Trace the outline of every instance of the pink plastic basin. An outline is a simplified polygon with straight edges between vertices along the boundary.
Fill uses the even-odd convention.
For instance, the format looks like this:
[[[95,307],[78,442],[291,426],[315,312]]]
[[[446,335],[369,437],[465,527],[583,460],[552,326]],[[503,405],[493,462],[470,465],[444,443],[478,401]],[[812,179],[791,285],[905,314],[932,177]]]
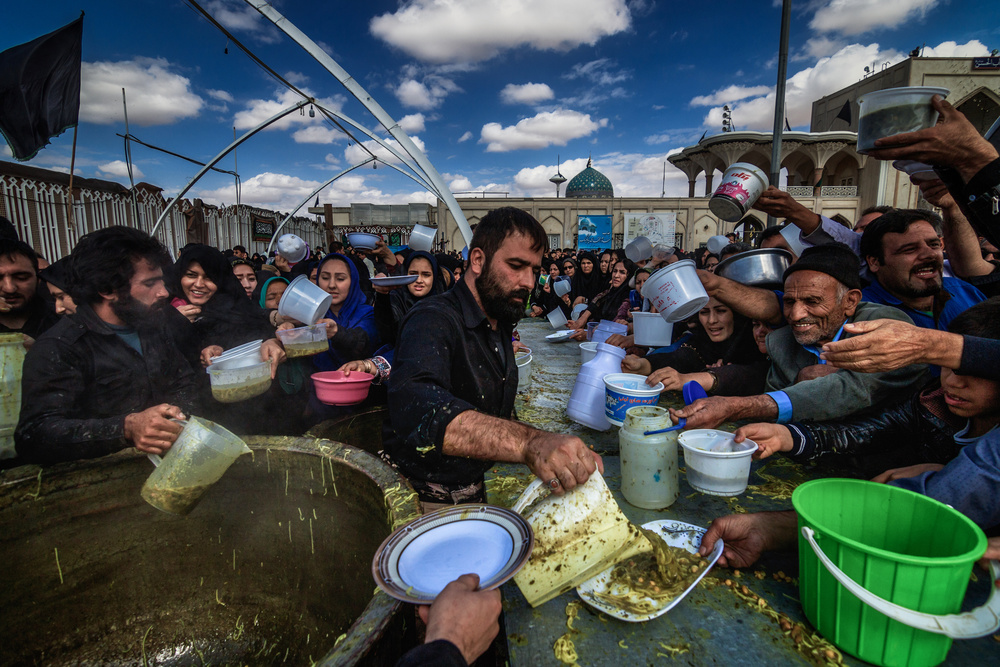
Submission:
[[[318,400],[324,404],[341,406],[361,403],[367,398],[371,383],[374,378],[372,374],[353,370],[348,377],[341,371],[326,371],[312,374]]]

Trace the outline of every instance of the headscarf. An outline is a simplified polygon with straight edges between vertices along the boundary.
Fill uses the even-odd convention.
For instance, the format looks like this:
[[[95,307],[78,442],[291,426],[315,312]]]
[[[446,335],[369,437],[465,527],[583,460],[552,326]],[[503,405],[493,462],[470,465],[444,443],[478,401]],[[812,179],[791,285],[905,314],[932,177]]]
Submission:
[[[251,301],[257,304],[265,310],[269,309],[265,305],[268,286],[275,281],[280,281],[287,285],[290,284],[288,280],[280,276],[276,276],[268,272],[260,271],[258,274],[258,280],[257,285],[251,295]]]
[[[578,266],[572,280],[572,294],[574,299],[581,296],[589,302],[595,295],[602,291],[603,287],[600,273],[599,260],[592,252],[586,251],[581,253],[578,259],[580,266]],[[593,266],[592,270],[590,274],[584,274],[582,267],[582,263],[585,259],[591,261]]]
[[[324,317],[334,320],[340,328],[348,329],[357,328],[364,330],[368,337],[372,350],[377,346],[378,338],[375,324],[373,307],[367,303],[360,284],[360,275],[357,267],[351,259],[339,253],[329,253],[319,264],[317,274],[317,283],[326,263],[336,260],[343,262],[349,270],[351,283],[348,294],[336,315],[329,309]],[[313,357],[314,363],[319,370],[335,370],[351,359],[342,359],[331,343],[327,354],[320,354]]]
[[[429,293],[423,297],[415,297],[407,287],[394,290],[389,295],[392,307],[393,317],[397,330],[407,312],[417,303],[428,296],[445,292],[444,280],[439,271],[439,266],[435,257],[426,251],[414,251],[403,261],[403,275],[407,274],[413,261],[418,258],[429,261],[433,275],[433,282]]]
[[[245,290],[233,274],[231,262],[216,248],[202,244],[188,244],[182,251],[171,272],[170,281],[168,287],[173,297],[186,300],[180,281],[191,263],[199,263],[207,278],[216,285],[217,291],[206,306],[210,305],[217,297],[226,295],[234,297],[241,295],[246,296]]]
[[[753,337],[752,328],[752,321],[731,309],[734,320],[734,326],[732,335],[724,341],[716,342],[712,341],[702,326],[696,313],[694,317],[696,324],[691,336],[682,346],[694,349],[701,358],[705,366],[712,364],[721,359],[724,364],[736,363],[743,364],[753,363],[763,356],[760,352]]]
[[[593,298],[588,309],[591,313],[590,321],[596,318],[608,320],[614,320],[623,301],[628,299],[630,290],[629,283],[637,269],[636,265],[626,258],[622,260],[628,273],[620,287],[609,287]],[[615,262],[609,269],[613,273],[614,267],[620,262]]]
[[[47,267],[38,271],[38,277],[42,280],[60,290],[67,291],[67,286],[69,277],[68,272],[69,256],[60,259],[52,263]]]

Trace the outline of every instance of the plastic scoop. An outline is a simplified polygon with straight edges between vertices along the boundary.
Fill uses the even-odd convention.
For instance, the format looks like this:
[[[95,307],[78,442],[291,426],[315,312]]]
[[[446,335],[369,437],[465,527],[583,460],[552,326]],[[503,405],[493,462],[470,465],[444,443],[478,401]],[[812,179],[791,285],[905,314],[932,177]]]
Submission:
[[[701,398],[707,398],[707,393],[701,385],[695,381],[689,381],[682,387],[682,396],[686,406]],[[681,418],[678,424],[665,429],[644,432],[644,435],[651,435],[683,429],[686,424],[686,419]]]

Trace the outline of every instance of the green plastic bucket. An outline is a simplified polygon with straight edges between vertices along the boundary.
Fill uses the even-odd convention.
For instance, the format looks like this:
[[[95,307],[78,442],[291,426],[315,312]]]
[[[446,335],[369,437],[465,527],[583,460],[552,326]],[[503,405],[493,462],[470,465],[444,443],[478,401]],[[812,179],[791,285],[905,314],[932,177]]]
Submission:
[[[936,665],[944,661],[953,640],[939,628],[929,632],[893,619],[864,602],[836,579],[831,570],[840,569],[842,581],[879,597],[882,608],[899,607],[936,616],[958,613],[967,589],[973,564],[983,555],[987,542],[985,535],[972,521],[949,506],[919,494],[884,484],[844,479],[813,480],[799,486],[791,496],[799,521],[800,598],[807,618],[823,636],[851,655],[878,665],[915,667]]]

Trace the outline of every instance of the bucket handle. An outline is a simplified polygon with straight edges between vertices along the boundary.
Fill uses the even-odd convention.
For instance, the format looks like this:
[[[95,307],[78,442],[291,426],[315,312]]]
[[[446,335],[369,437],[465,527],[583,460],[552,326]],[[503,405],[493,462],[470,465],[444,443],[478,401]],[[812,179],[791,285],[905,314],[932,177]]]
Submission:
[[[801,532],[817,557],[831,575],[842,585],[864,603],[892,619],[914,628],[938,634],[946,635],[954,639],[972,639],[995,633],[1000,627],[1000,590],[996,585],[1000,575],[1000,561],[994,560],[989,561],[990,570],[993,584],[989,598],[984,605],[965,613],[944,615],[940,616],[911,610],[888,601],[868,591],[839,569],[826,555],[815,541],[814,530],[807,526],[803,526]]]
[[[548,489],[541,479],[536,477],[524,490],[511,509],[519,514],[542,496]]]

